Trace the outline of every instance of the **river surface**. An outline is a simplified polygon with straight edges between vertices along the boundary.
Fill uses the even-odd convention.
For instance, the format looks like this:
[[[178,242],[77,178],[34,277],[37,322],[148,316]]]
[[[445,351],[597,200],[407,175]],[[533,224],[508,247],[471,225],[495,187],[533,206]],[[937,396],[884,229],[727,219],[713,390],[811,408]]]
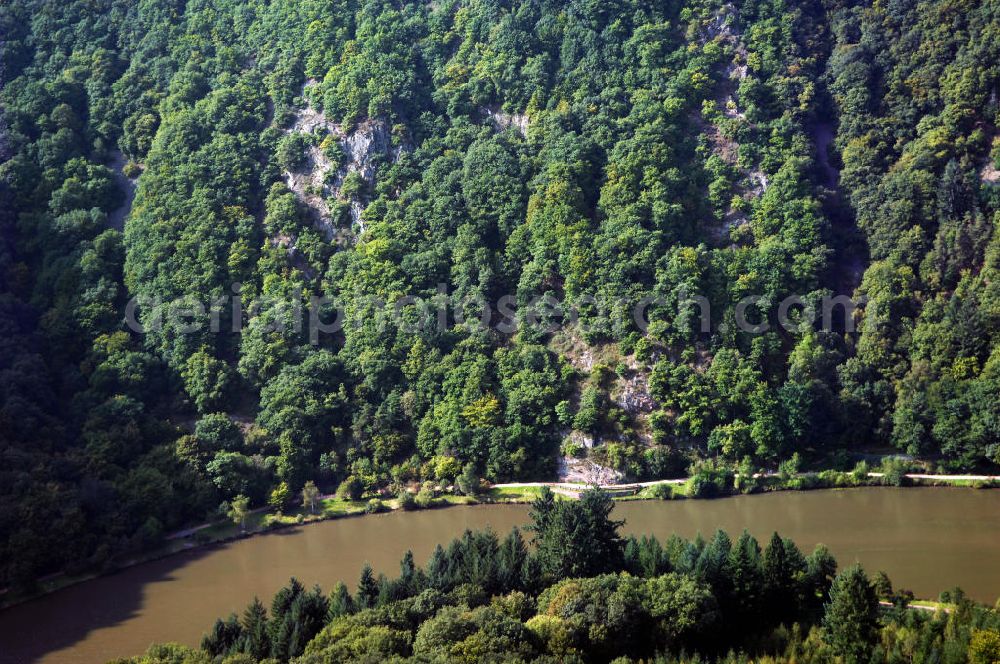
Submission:
[[[424,563],[438,542],[445,543],[465,530],[491,527],[500,534],[527,522],[528,506],[492,505],[385,514],[329,521],[180,554],[80,584],[0,612],[0,663],[95,664],[116,657],[141,653],[153,642],[175,641],[195,646],[216,618],[240,610],[257,594],[268,605],[272,594],[294,575],[308,586],[318,583],[327,591],[341,579],[352,589],[365,561],[389,575],[397,574],[399,558],[409,549]],[[978,600],[993,603],[1000,594],[1000,492],[954,488],[870,488],[831,491],[787,492],[712,500],[620,503],[614,517],[626,519],[625,532],[666,537],[675,532],[687,538],[724,528],[734,536],[746,528],[764,544],[774,530],[794,539],[805,552],[824,542],[843,566],[859,560],[870,573],[885,569],[897,587],[912,589],[918,597],[932,598],[957,584]]]

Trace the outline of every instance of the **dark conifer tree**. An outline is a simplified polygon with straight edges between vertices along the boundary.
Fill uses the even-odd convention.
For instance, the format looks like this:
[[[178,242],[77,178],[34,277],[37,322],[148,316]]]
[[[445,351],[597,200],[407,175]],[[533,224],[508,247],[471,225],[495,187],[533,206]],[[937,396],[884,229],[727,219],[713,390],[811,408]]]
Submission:
[[[638,552],[639,574],[647,578],[657,576],[670,571],[671,565],[668,557],[657,537],[643,536],[638,543]]]
[[[240,652],[245,653],[256,659],[261,660],[269,656],[271,646],[268,626],[267,609],[256,596],[245,610],[242,619],[243,633],[239,648]]]
[[[362,571],[359,581],[355,598],[355,605],[359,611],[373,607],[377,605],[380,590],[378,582],[370,565],[366,563]]]
[[[806,559],[806,570],[803,588],[804,609],[818,616],[822,612],[830,591],[831,585],[836,574],[837,568],[835,559],[826,547],[819,544],[814,551]]]
[[[830,590],[830,601],[826,606],[823,620],[824,638],[838,656],[842,657],[845,664],[862,664],[867,663],[877,638],[878,628],[879,606],[875,588],[859,565],[855,565],[848,568],[836,577]]]
[[[523,588],[523,583],[526,562],[528,558],[528,551],[519,529],[514,528],[503,541],[498,554],[497,571],[497,585],[500,592],[507,592]]]
[[[214,656],[224,656],[234,653],[243,635],[242,627],[236,614],[232,614],[225,620],[217,619],[211,631],[203,636],[201,648]]]
[[[336,618],[341,616],[350,614],[354,612],[354,605],[353,600],[347,587],[343,582],[338,582],[334,588],[329,600],[328,621],[331,621]]]
[[[728,609],[737,634],[755,634],[763,619],[761,611],[763,587],[761,551],[758,542],[745,530],[730,550],[727,567],[730,584],[729,605]]]
[[[696,565],[696,574],[711,585],[717,597],[724,597],[730,594],[730,581],[728,573],[728,561],[730,552],[732,548],[732,543],[727,533],[719,529],[710,542],[703,547],[699,555]]]
[[[325,625],[329,609],[329,602],[319,587],[315,586],[312,591],[302,593],[296,598],[288,615],[287,620],[294,626],[289,632],[289,639],[287,649],[287,658],[293,658],[302,654],[306,646]]]
[[[448,568],[447,554],[440,543],[435,548],[431,556],[427,566],[427,582],[429,587],[442,591],[448,589],[447,566]]]

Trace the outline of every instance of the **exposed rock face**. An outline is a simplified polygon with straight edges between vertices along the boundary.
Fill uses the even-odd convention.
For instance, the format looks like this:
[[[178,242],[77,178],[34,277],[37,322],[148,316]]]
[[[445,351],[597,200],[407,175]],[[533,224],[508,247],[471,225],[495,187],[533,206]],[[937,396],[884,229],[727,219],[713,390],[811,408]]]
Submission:
[[[571,361],[575,367],[589,373],[593,369],[594,361],[593,353],[589,349],[582,351],[579,356],[574,356]]]
[[[483,107],[480,110],[484,117],[491,122],[498,131],[503,131],[510,127],[515,127],[522,136],[526,136],[529,124],[529,117],[525,114],[510,114],[502,112],[498,107]]]
[[[725,118],[732,120],[747,121],[746,115],[740,104],[738,93],[739,84],[750,75],[747,64],[748,52],[744,43],[742,33],[735,27],[738,10],[733,4],[727,2],[718,9],[703,30],[701,39],[704,44],[714,40],[727,46],[732,51],[732,59],[722,71],[723,79],[715,97],[716,106]],[[735,194],[745,199],[751,199],[761,196],[767,191],[769,184],[767,175],[758,166],[742,167],[737,166],[740,146],[736,140],[724,134],[721,127],[699,119],[703,132],[708,139],[714,153],[738,170],[741,176],[735,184]],[[722,224],[709,230],[717,243],[725,244],[731,240],[733,230],[745,225],[748,221],[747,216],[740,210],[730,206],[723,214]]]
[[[325,232],[328,239],[344,244],[352,239],[352,228],[341,223],[340,216],[331,205],[332,199],[347,203],[351,226],[356,225],[363,232],[361,216],[364,209],[363,201],[341,197],[341,188],[346,177],[353,172],[358,173],[370,187],[374,182],[378,165],[382,161],[396,161],[403,150],[402,146],[393,151],[390,130],[385,119],[367,119],[348,133],[322,113],[310,107],[306,107],[297,113],[295,120],[288,132],[332,137],[339,145],[344,157],[341,163],[333,163],[320,147],[321,139],[308,149],[304,166],[294,172],[286,171],[285,180],[288,187],[315,212],[316,225]]]
[[[295,172],[285,171],[286,186],[315,212],[315,221],[331,241],[339,235],[333,219],[333,215],[325,197],[321,195],[324,191],[326,174],[334,169],[335,165],[330,161],[318,146],[310,146],[307,153],[304,167]],[[341,134],[340,128],[326,118],[324,114],[308,106],[297,113],[295,121],[287,133],[312,134],[316,133],[337,136]]]
[[[375,174],[376,158],[390,156],[391,144],[389,130],[384,120],[367,120],[358,126],[356,130],[342,140],[341,145],[345,151],[348,162],[345,168],[359,172],[367,180],[373,179]]]
[[[595,440],[594,436],[579,431],[573,430],[567,436],[568,440],[574,444],[590,450],[595,446]]]
[[[996,185],[1000,184],[1000,169],[997,169],[994,163],[988,162],[981,171],[981,178],[984,183],[992,185]]]
[[[755,196],[759,196],[766,192],[769,185],[769,181],[767,175],[763,172],[759,170],[753,170],[748,173],[748,179],[751,184],[751,191]]]
[[[651,412],[657,407],[656,401],[650,395],[648,389],[648,378],[644,372],[636,372],[630,377],[624,380],[618,400],[619,406],[627,412],[634,415]]]
[[[297,113],[295,121],[289,131],[301,133],[312,133],[318,128],[332,132],[339,132],[340,128],[334,123],[327,120],[325,114],[310,107],[306,107]]]
[[[337,174],[331,187],[339,198],[339,190],[344,178],[349,172],[358,172],[369,185],[374,183],[378,161],[384,159],[395,161],[398,157],[398,153],[393,155],[389,128],[384,120],[367,120],[362,123],[340,143],[346,154],[346,163]],[[350,204],[351,221],[364,231],[361,217],[364,207],[360,201],[352,200]]]
[[[624,479],[624,474],[614,469],[600,465],[590,460],[567,457],[559,460],[558,475],[560,482],[604,485],[621,483]]]
[[[996,186],[1000,184],[1000,159],[994,160],[991,156],[980,172],[981,181],[985,184]],[[992,154],[996,154],[1000,153],[1000,129],[994,128],[993,141],[992,140],[993,150]],[[997,93],[995,90],[991,96],[991,104],[995,105],[997,102]]]

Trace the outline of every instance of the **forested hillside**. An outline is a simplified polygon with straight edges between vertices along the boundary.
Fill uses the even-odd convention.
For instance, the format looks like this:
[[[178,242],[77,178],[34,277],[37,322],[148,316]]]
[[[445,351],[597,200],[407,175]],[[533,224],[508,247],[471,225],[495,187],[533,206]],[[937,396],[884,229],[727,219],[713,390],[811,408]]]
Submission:
[[[25,587],[44,573],[99,567],[143,549],[241,494],[254,506],[297,493],[309,479],[330,491],[347,479],[366,492],[431,479],[448,483],[463,472],[493,481],[553,477],[560,457],[583,457],[637,479],[683,475],[692,461],[770,469],[795,453],[824,465],[844,461],[850,452],[895,449],[929,458],[946,469],[971,469],[1000,463],[1000,240],[994,231],[1000,206],[1000,2],[949,0],[876,2],[825,1],[445,0],[423,3],[340,0],[24,0],[0,5],[0,225],[0,586]],[[794,306],[791,325],[778,325],[779,304],[793,296],[819,311],[826,296],[853,295],[865,303],[850,318],[825,325]],[[456,321],[469,303],[506,298],[519,328]],[[579,304],[579,318],[550,326],[529,324],[542,297]],[[343,325],[334,333],[299,315],[320,297],[323,322],[343,311]],[[648,327],[632,318],[633,305],[650,300]],[[738,324],[750,297],[749,319],[770,324],[753,332]],[[136,300],[144,332],[126,322]]]

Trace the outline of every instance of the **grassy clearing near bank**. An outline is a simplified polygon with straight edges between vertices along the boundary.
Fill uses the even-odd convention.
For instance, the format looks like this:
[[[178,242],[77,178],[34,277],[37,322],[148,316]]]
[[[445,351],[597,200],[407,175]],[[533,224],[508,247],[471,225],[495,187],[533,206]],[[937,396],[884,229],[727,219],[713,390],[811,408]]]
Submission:
[[[513,503],[530,502],[537,498],[542,492],[542,487],[538,486],[525,486],[521,487],[492,487],[487,495],[491,502],[504,503]]]

